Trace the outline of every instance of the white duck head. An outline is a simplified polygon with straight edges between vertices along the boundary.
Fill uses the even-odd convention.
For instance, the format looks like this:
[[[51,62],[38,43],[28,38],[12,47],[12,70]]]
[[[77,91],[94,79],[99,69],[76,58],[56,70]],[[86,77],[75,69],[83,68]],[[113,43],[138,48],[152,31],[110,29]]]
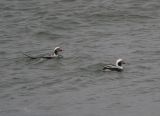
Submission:
[[[116,66],[121,69],[123,69],[122,63],[123,64],[124,64],[126,63],[122,60],[124,59],[118,59],[116,62]]]
[[[59,52],[60,52],[64,51],[59,47],[55,47],[53,54],[54,57],[58,57],[59,56]]]

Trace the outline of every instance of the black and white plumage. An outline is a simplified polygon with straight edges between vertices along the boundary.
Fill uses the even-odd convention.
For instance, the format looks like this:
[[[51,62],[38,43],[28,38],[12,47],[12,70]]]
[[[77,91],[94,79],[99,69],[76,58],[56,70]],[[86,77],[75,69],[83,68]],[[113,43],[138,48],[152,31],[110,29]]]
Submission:
[[[117,63],[114,65],[113,64],[107,65],[103,67],[103,71],[115,71],[119,72],[123,71],[124,68],[123,68],[122,64],[124,64],[126,63],[122,60],[124,59],[119,59],[115,62]]]
[[[63,56],[58,53],[63,51],[60,47],[56,47],[53,52],[53,53],[50,54],[46,56],[31,56],[27,54],[23,53],[24,55],[32,59],[42,58],[45,59],[50,59],[62,57]]]
[[[50,55],[50,57],[60,57],[62,56],[58,53],[63,51],[60,47],[56,47],[54,50],[53,54]]]

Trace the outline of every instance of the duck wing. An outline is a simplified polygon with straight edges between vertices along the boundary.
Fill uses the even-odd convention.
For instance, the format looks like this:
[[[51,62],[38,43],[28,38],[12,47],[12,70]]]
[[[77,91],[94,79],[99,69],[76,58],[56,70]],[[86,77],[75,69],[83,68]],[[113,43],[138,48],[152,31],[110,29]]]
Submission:
[[[107,65],[103,67],[103,70],[106,71],[106,70],[113,71],[118,71],[118,72],[123,70],[121,69],[115,65],[110,64],[112,65]]]

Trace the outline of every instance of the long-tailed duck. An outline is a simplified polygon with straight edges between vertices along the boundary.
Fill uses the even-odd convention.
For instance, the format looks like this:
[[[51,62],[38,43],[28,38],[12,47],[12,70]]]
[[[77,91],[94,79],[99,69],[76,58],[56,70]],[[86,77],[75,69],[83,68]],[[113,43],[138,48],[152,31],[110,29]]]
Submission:
[[[124,68],[123,68],[122,64],[126,64],[125,63],[122,59],[118,59],[116,62],[116,64],[114,66],[113,64],[107,65],[103,67],[103,71],[116,71],[120,72],[123,71]]]
[[[63,51],[60,47],[56,47],[53,52],[54,53],[52,53],[47,56],[31,56],[27,54],[23,53],[24,55],[32,59],[42,58],[46,59],[50,59],[62,57],[63,56],[58,53]]]

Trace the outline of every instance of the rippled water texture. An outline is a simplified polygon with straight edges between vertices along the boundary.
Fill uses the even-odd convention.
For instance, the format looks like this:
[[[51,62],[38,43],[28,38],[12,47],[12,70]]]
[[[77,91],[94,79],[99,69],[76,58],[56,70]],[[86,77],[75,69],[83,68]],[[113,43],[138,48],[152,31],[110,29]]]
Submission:
[[[159,72],[160,60],[160,1],[156,0],[1,0],[0,3],[0,87],[0,115],[3,116],[160,116],[160,76]],[[37,55],[49,53],[57,46],[60,46],[64,49],[63,53],[64,59],[42,60],[31,60],[22,55],[22,51],[32,55]],[[124,72],[119,73],[115,72],[105,72],[101,71],[102,67],[106,64],[115,62],[117,58],[123,58],[126,63]]]

